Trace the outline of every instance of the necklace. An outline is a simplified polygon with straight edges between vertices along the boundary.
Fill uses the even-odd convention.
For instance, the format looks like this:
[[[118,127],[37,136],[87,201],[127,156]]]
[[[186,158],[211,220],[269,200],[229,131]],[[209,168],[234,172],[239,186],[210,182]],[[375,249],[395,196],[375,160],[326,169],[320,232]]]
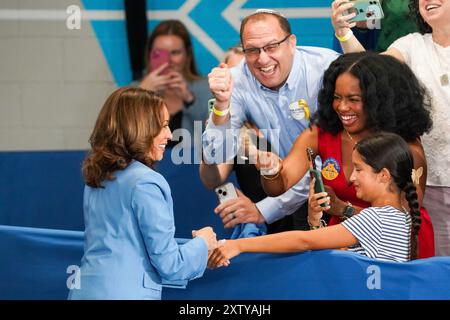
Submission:
[[[448,73],[448,66],[449,65],[445,64],[445,69],[444,67],[441,60],[440,54],[433,39],[431,39],[432,41],[434,50],[439,64],[440,70],[441,71],[445,72],[439,77],[441,86],[446,86],[450,84]],[[444,61],[445,63],[445,58]]]
[[[355,144],[356,144],[356,143],[353,138],[350,134],[346,129],[344,129],[347,134],[347,135],[351,141]]]

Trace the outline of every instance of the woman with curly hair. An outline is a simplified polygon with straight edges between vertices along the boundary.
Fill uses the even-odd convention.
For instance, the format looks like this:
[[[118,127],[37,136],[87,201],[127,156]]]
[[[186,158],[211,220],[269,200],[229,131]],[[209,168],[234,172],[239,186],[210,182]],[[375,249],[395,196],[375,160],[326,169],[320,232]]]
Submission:
[[[181,245],[177,244],[174,237],[173,205],[169,186],[163,177],[151,168],[154,163],[161,160],[166,146],[172,135],[168,126],[169,114],[162,98],[145,89],[124,87],[117,90],[108,98],[100,112],[90,139],[92,149],[83,163],[83,174],[86,183],[83,202],[85,225],[85,236],[84,251],[79,272],[82,288],[70,290],[69,299],[161,299],[162,281],[190,280],[201,276],[205,269],[209,250],[216,246],[216,237],[211,228],[207,227],[195,232],[195,238]]]
[[[271,176],[264,175],[262,180],[264,188],[269,195],[275,196],[283,193],[296,183],[307,173],[309,166],[306,150],[308,146],[322,158],[322,177],[328,194],[317,194],[321,197],[330,197],[320,203],[329,202],[327,207],[318,207],[310,203],[310,211],[324,210],[333,216],[329,224],[335,224],[371,205],[356,196],[356,191],[349,178],[354,168],[351,158],[355,143],[380,131],[396,133],[407,142],[413,156],[415,172],[422,172],[421,176],[415,175],[419,203],[421,204],[426,181],[427,167],[424,152],[419,137],[430,130],[432,124],[428,108],[428,100],[426,92],[408,66],[389,56],[372,53],[352,53],[342,55],[331,64],[324,74],[323,85],[318,98],[318,113],[315,123],[310,130],[305,130],[297,139],[288,156],[282,161],[270,154],[262,158],[260,164],[265,170],[272,169]],[[419,237],[419,258],[434,256],[432,227],[426,211],[422,210],[423,225]],[[312,229],[320,224],[311,224]]]
[[[428,89],[432,98],[432,108],[433,130],[421,137],[429,166],[427,182],[427,192],[424,198],[424,203],[428,210],[435,226],[436,236],[436,255],[450,256],[450,186],[450,118],[448,110],[450,103],[450,0],[409,0],[410,15],[415,19],[419,32],[409,34],[396,40],[384,53],[390,55],[407,64]],[[346,0],[335,0],[332,5],[332,22],[336,36],[339,39],[344,52],[364,51],[363,47],[353,35],[351,29],[355,24],[349,20],[354,16],[344,14],[354,5]]]

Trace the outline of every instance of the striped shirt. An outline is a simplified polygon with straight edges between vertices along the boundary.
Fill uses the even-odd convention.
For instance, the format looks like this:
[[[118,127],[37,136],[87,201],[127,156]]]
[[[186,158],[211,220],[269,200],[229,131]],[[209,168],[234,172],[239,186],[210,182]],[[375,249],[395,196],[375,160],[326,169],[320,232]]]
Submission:
[[[371,258],[383,260],[402,262],[409,261],[411,225],[411,219],[410,214],[401,211],[389,205],[382,207],[370,207],[363,210],[358,214],[344,221],[342,224],[347,229],[357,238],[358,244],[349,248],[349,250]]]

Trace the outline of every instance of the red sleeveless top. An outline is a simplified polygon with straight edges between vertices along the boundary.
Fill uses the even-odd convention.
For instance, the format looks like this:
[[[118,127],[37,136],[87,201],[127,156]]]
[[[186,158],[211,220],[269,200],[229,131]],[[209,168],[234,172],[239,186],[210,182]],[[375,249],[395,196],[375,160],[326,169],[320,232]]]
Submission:
[[[334,136],[330,133],[322,130],[318,127],[318,148],[319,154],[322,160],[322,178],[324,184],[332,188],[335,192],[337,197],[343,201],[348,201],[354,205],[359,207],[366,208],[370,206],[370,203],[357,198],[355,189],[352,184],[349,184],[344,172],[342,164],[342,159],[341,132]],[[419,258],[425,258],[434,256],[434,234],[432,224],[426,209],[422,207],[420,210],[421,216],[421,226],[418,237],[418,242],[419,250],[418,254]],[[329,225],[339,224],[341,221],[339,217],[335,216],[331,216]]]

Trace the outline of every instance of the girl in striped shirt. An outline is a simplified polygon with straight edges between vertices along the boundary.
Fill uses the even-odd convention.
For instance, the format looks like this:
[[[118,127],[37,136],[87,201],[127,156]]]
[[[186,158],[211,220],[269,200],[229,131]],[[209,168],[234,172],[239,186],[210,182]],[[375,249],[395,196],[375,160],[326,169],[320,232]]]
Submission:
[[[400,136],[392,133],[378,133],[360,141],[355,146],[352,156],[354,168],[350,179],[356,188],[357,197],[371,203],[371,207],[364,209],[358,214],[337,225],[319,228],[322,211],[328,209],[319,205],[330,200],[325,192],[313,194],[314,178],[310,185],[309,212],[308,220],[314,230],[306,231],[291,231],[251,238],[246,238],[234,240],[227,240],[210,255],[208,265],[212,267],[227,266],[231,258],[243,252],[258,252],[281,253],[295,252],[308,250],[348,248],[352,251],[368,257],[383,260],[402,262],[417,258],[417,237],[420,226],[420,217],[418,199],[415,185],[412,180],[413,159],[407,144]]]

